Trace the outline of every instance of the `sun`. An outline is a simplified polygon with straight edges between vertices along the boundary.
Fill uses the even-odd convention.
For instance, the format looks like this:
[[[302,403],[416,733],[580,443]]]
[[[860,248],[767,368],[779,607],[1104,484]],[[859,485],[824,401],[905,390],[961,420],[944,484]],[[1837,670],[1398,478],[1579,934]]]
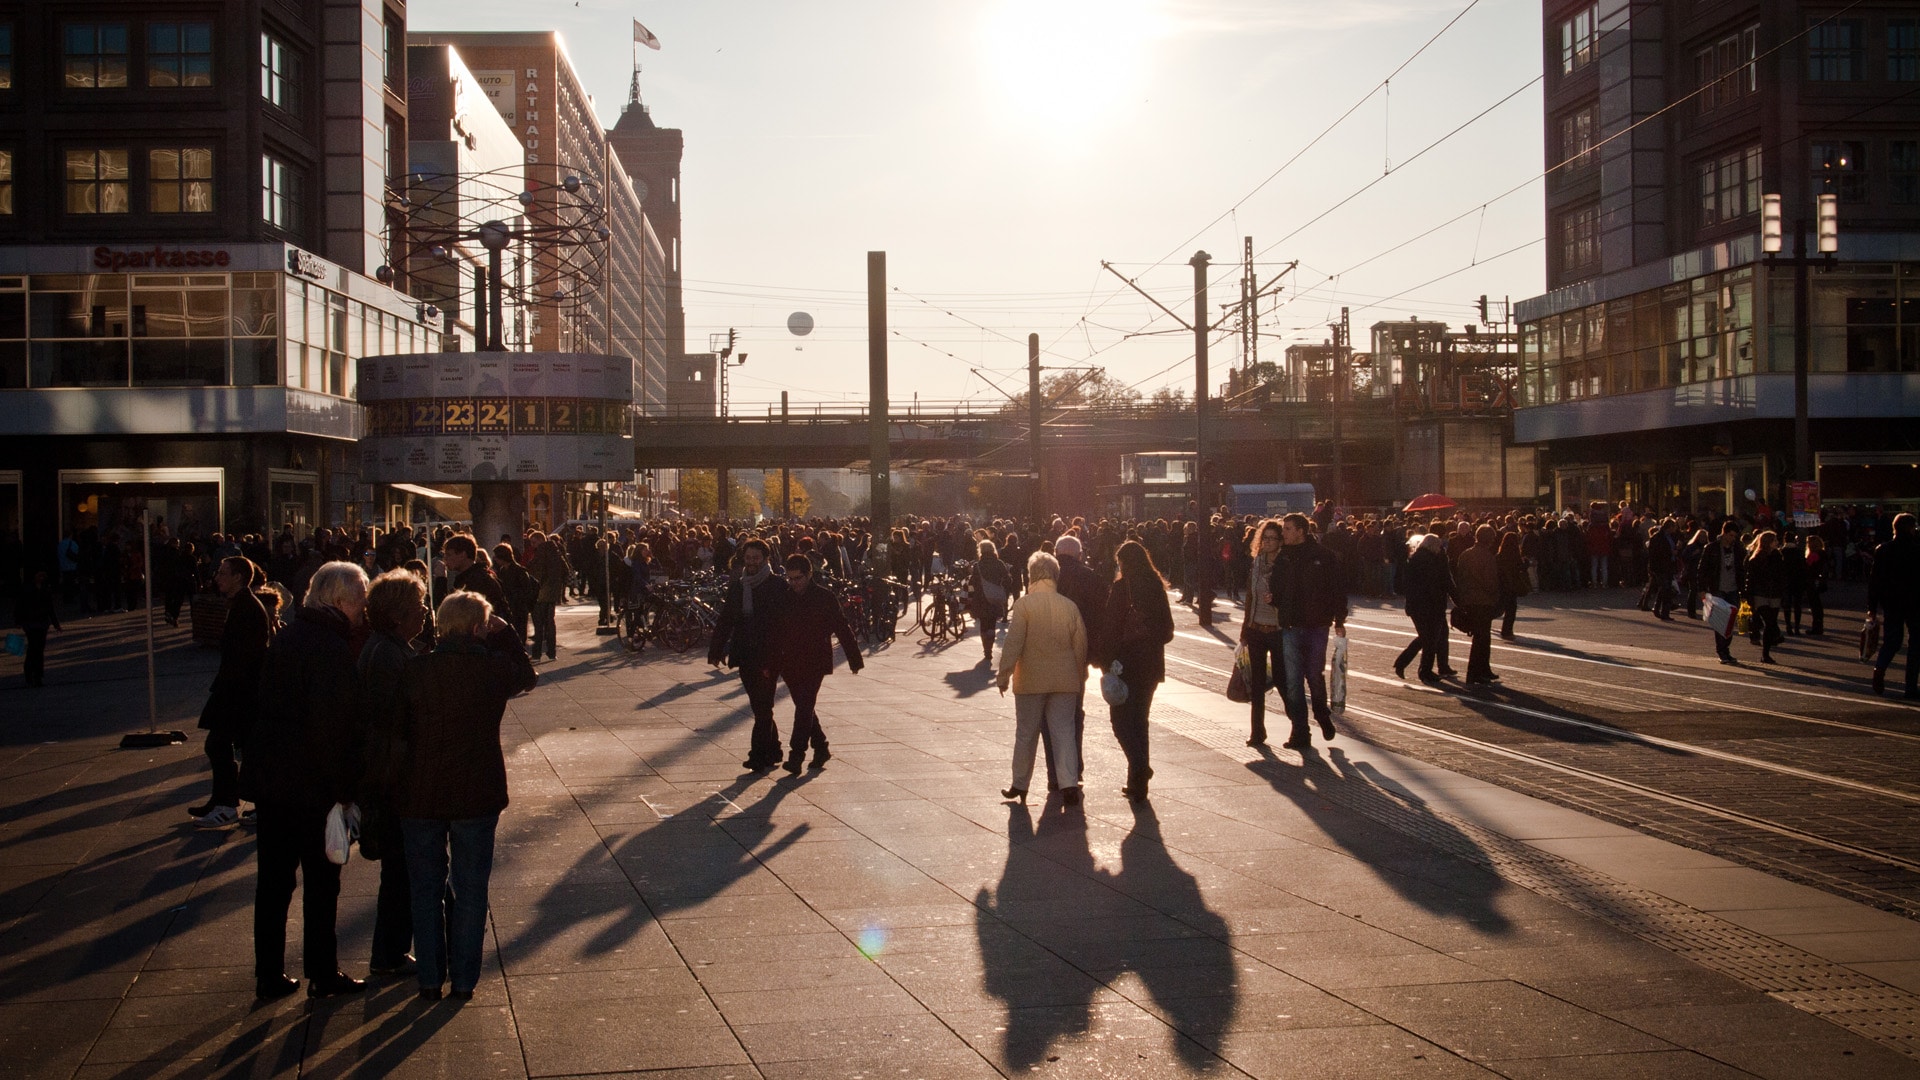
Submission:
[[[1131,102],[1133,94],[1144,82],[1148,66],[1148,50],[1161,31],[1162,21],[1156,0],[1005,0],[990,11],[983,23],[983,51],[989,83],[1011,111],[1034,126],[1053,131],[1096,122]]]

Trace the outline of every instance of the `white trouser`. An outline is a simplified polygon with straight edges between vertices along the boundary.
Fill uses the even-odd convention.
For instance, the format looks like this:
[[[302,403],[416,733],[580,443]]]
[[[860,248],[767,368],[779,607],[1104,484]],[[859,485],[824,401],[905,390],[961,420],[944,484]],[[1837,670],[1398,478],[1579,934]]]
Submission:
[[[1062,789],[1079,786],[1081,767],[1074,732],[1074,721],[1081,695],[1076,692],[1014,694],[1017,726],[1012,766],[1012,788],[1027,790],[1032,774],[1041,724],[1046,723],[1049,733],[1057,782]]]

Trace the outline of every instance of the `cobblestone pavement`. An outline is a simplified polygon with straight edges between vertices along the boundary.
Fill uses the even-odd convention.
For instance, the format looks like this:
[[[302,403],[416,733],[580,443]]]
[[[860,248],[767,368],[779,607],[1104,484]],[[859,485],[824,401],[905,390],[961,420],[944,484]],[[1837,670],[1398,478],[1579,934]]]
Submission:
[[[191,830],[181,812],[208,783],[200,745],[119,751],[119,735],[144,725],[148,701],[132,616],[100,617],[56,635],[46,689],[26,691],[11,657],[0,669],[0,1072],[21,1077],[379,1076],[948,1077],[1001,1076],[1920,1077],[1920,938],[1904,921],[1354,740],[1420,737],[1357,715],[1466,718],[1527,748],[1646,755],[1649,748],[1471,717],[1462,702],[1361,681],[1339,742],[1307,757],[1240,746],[1239,706],[1173,681],[1155,709],[1153,802],[1132,808],[1114,792],[1124,768],[1096,699],[1087,728],[1087,809],[1003,805],[1012,717],[969,641],[949,651],[906,639],[874,651],[863,676],[834,675],[820,701],[834,759],[797,777],[741,773],[747,723],[738,681],[687,656],[626,656],[576,608],[562,612],[562,659],[510,710],[504,736],[513,800],[500,829],[484,975],[474,1002],[419,1005],[405,979],[350,1000],[251,1002],[252,835]],[[191,728],[215,661],[171,628],[161,633],[157,703],[163,726]],[[346,870],[340,925],[346,967],[364,971],[376,872],[358,860]],[[1572,614],[1526,630],[1613,649]],[[1225,648],[1181,638],[1188,664],[1225,666]],[[1618,821],[1619,795],[1598,787],[1591,807]],[[1572,801],[1517,763],[1512,781]],[[1773,729],[1765,753],[1787,755],[1800,740]],[[1723,745],[1759,756],[1737,732],[1720,731]],[[1882,761],[1869,747],[1847,758],[1864,770]],[[1541,712],[1569,711],[1543,690]]]
[[[1880,699],[1868,696],[1867,667],[1857,657],[1860,597],[1855,586],[1834,592],[1825,636],[1791,638],[1776,651],[1780,666],[1760,667],[1757,648],[1737,640],[1738,668],[1716,663],[1709,630],[1683,617],[1665,624],[1636,609],[1632,589],[1537,595],[1523,600],[1514,642],[1496,641],[1492,664],[1503,682],[1489,693],[1467,693],[1456,680],[1439,691],[1393,676],[1394,655],[1413,637],[1406,619],[1384,601],[1357,601],[1350,637],[1353,711],[1348,718],[1361,738],[1439,765],[1909,916],[1920,915],[1920,707],[1894,693]],[[1229,660],[1218,640],[1237,631],[1232,623],[1208,633],[1183,625],[1172,676],[1210,687],[1223,687]],[[1738,758],[1726,760],[1556,721],[1569,718]],[[1726,811],[1728,816],[1543,765],[1564,765]],[[1453,665],[1464,672],[1467,641],[1456,633],[1450,646]],[[1412,721],[1426,730],[1368,720],[1369,712]],[[1530,760],[1503,755],[1490,746],[1518,752]]]

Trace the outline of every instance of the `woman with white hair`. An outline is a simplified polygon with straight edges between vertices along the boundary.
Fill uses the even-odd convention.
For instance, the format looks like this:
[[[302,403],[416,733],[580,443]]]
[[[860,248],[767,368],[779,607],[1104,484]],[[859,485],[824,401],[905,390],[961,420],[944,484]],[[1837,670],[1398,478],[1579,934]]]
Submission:
[[[1041,725],[1048,730],[1056,778],[1065,807],[1081,805],[1080,764],[1074,724],[1084,686],[1088,651],[1087,632],[1077,605],[1057,591],[1060,565],[1055,556],[1038,551],[1027,559],[1028,592],[1013,605],[997,681],[1001,694],[1014,690],[1017,725],[1010,786],[1002,796],[1025,804]]]
[[[392,800],[404,842],[420,998],[439,1001],[446,980],[455,999],[470,999],[480,976],[495,832],[509,795],[499,733],[508,699],[533,687],[538,678],[516,632],[475,592],[457,591],[444,598],[436,614],[437,643],[432,653],[408,662],[401,684],[408,751]]]
[[[1406,666],[1418,655],[1420,661],[1419,678],[1423,683],[1434,684],[1455,673],[1448,663],[1447,606],[1454,593],[1453,579],[1440,534],[1429,532],[1409,539],[1410,553],[1405,572],[1405,610],[1415,626],[1416,638],[1399,655],[1394,664],[1395,674],[1404,679]]]
[[[240,794],[257,805],[258,821],[254,936],[256,992],[260,999],[280,998],[295,991],[300,984],[284,973],[287,913],[298,876],[302,884],[304,933],[303,964],[310,998],[361,991],[364,983],[339,971],[335,925],[341,870],[325,853],[326,820],[335,803],[353,803],[361,772],[361,730],[356,663],[370,584],[363,568],[351,562],[328,562],[316,568],[299,609],[268,647],[261,674],[260,712],[245,747]]]

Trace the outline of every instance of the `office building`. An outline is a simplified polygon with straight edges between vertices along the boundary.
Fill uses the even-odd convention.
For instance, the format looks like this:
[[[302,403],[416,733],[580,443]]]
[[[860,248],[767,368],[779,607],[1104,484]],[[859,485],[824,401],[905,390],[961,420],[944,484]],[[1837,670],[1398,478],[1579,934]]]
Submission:
[[[1717,515],[1781,505],[1794,476],[1795,333],[1808,341],[1812,462],[1825,502],[1920,503],[1920,223],[1920,10],[1910,3],[1820,4],[1745,0],[1544,3],[1547,293],[1518,304],[1522,354],[1514,437],[1546,448],[1556,505],[1573,509],[1604,498]],[[1762,204],[1768,194],[1781,197],[1789,257],[1799,236],[1811,253],[1817,197],[1836,196],[1839,237],[1836,264],[1811,271],[1808,319],[1796,327],[1794,267],[1769,263],[1762,249]]]
[[[200,3],[30,4],[0,12],[0,479],[0,529],[22,528],[31,557],[41,558],[64,530],[125,527],[147,511],[177,532],[303,530],[318,521],[353,520],[360,511],[352,448],[363,423],[354,396],[355,360],[365,353],[438,349],[441,335],[414,299],[374,278],[388,245],[387,179],[405,164],[405,4],[399,0],[324,0],[298,5],[258,0],[213,0]]]

